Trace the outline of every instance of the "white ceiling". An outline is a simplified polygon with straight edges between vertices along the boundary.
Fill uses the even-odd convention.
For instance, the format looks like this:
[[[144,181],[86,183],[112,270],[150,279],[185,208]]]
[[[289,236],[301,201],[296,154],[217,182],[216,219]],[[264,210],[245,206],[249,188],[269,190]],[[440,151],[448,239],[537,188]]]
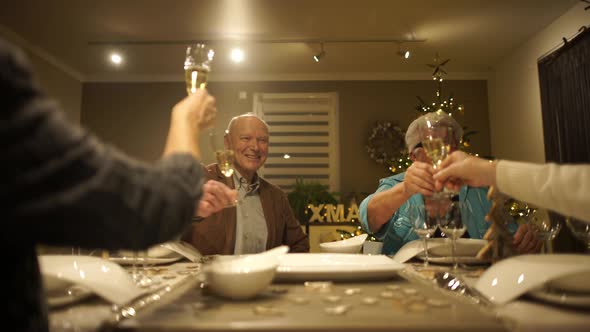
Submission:
[[[297,0],[3,0],[0,15],[0,32],[24,39],[31,49],[59,64],[84,81],[159,80],[181,80],[185,45],[177,41],[196,40],[222,40],[210,44],[216,51],[211,80],[307,80],[330,79],[405,79],[428,78],[432,70],[425,64],[432,63],[436,53],[451,60],[446,66],[450,78],[483,78],[493,65],[578,3],[577,0]],[[316,64],[311,56],[319,51],[319,43],[249,43],[244,41],[262,40],[407,39],[425,39],[425,42],[402,44],[411,48],[413,56],[405,61],[397,55],[398,47],[395,43],[325,43],[326,57]],[[240,64],[230,62],[227,55],[229,48],[240,43],[246,53],[246,60]],[[112,50],[120,51],[126,59],[122,66],[116,68],[106,59]],[[92,42],[123,43],[119,45],[93,45]],[[158,40],[165,44],[153,44]],[[131,45],[138,42],[147,44]]]

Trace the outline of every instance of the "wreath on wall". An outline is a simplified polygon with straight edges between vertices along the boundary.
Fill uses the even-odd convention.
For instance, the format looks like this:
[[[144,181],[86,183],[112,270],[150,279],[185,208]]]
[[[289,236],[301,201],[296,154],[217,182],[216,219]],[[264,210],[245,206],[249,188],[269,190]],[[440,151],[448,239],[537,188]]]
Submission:
[[[405,145],[405,133],[396,123],[391,121],[381,122],[377,121],[371,129],[366,147],[370,158],[378,164],[386,166],[393,173],[405,171],[411,164]]]

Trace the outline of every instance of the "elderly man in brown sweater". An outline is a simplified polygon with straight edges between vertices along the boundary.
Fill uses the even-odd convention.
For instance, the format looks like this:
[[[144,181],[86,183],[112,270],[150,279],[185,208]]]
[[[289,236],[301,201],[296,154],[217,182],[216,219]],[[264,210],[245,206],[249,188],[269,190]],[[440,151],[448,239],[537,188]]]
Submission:
[[[228,126],[224,139],[225,146],[234,152],[234,172],[228,179],[224,176],[216,163],[207,166],[206,170],[210,179],[215,179],[237,189],[239,200],[235,207],[230,207],[194,223],[190,230],[184,235],[183,240],[190,243],[204,255],[220,254],[229,255],[258,253],[282,245],[288,245],[291,252],[309,252],[309,239],[303,231],[290,206],[286,195],[281,189],[258,176],[257,172],[264,164],[268,156],[269,136],[268,125],[259,117],[251,113],[233,117]]]

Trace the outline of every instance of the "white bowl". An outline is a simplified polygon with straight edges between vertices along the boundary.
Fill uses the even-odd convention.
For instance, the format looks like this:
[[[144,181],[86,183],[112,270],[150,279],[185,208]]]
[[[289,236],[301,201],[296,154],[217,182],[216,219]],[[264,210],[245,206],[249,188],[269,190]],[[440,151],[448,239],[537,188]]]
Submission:
[[[261,291],[271,284],[274,277],[282,255],[288,252],[288,246],[281,246],[262,253],[221,260],[215,260],[204,269],[206,282],[213,292],[221,296],[231,299],[239,300],[248,299],[254,297]]]
[[[344,240],[324,243],[320,243],[320,251],[330,253],[359,253],[368,235],[369,234],[362,234]]]

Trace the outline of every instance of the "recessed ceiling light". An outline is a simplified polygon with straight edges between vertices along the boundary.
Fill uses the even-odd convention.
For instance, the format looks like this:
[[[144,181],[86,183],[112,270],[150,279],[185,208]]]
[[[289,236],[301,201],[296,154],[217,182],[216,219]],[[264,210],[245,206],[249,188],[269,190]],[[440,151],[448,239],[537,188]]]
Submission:
[[[231,52],[231,60],[234,62],[239,63],[243,61],[245,56],[243,51],[239,48],[233,48]]]
[[[118,65],[122,63],[123,59],[121,55],[117,53],[113,53],[110,55],[110,59],[113,64]]]

